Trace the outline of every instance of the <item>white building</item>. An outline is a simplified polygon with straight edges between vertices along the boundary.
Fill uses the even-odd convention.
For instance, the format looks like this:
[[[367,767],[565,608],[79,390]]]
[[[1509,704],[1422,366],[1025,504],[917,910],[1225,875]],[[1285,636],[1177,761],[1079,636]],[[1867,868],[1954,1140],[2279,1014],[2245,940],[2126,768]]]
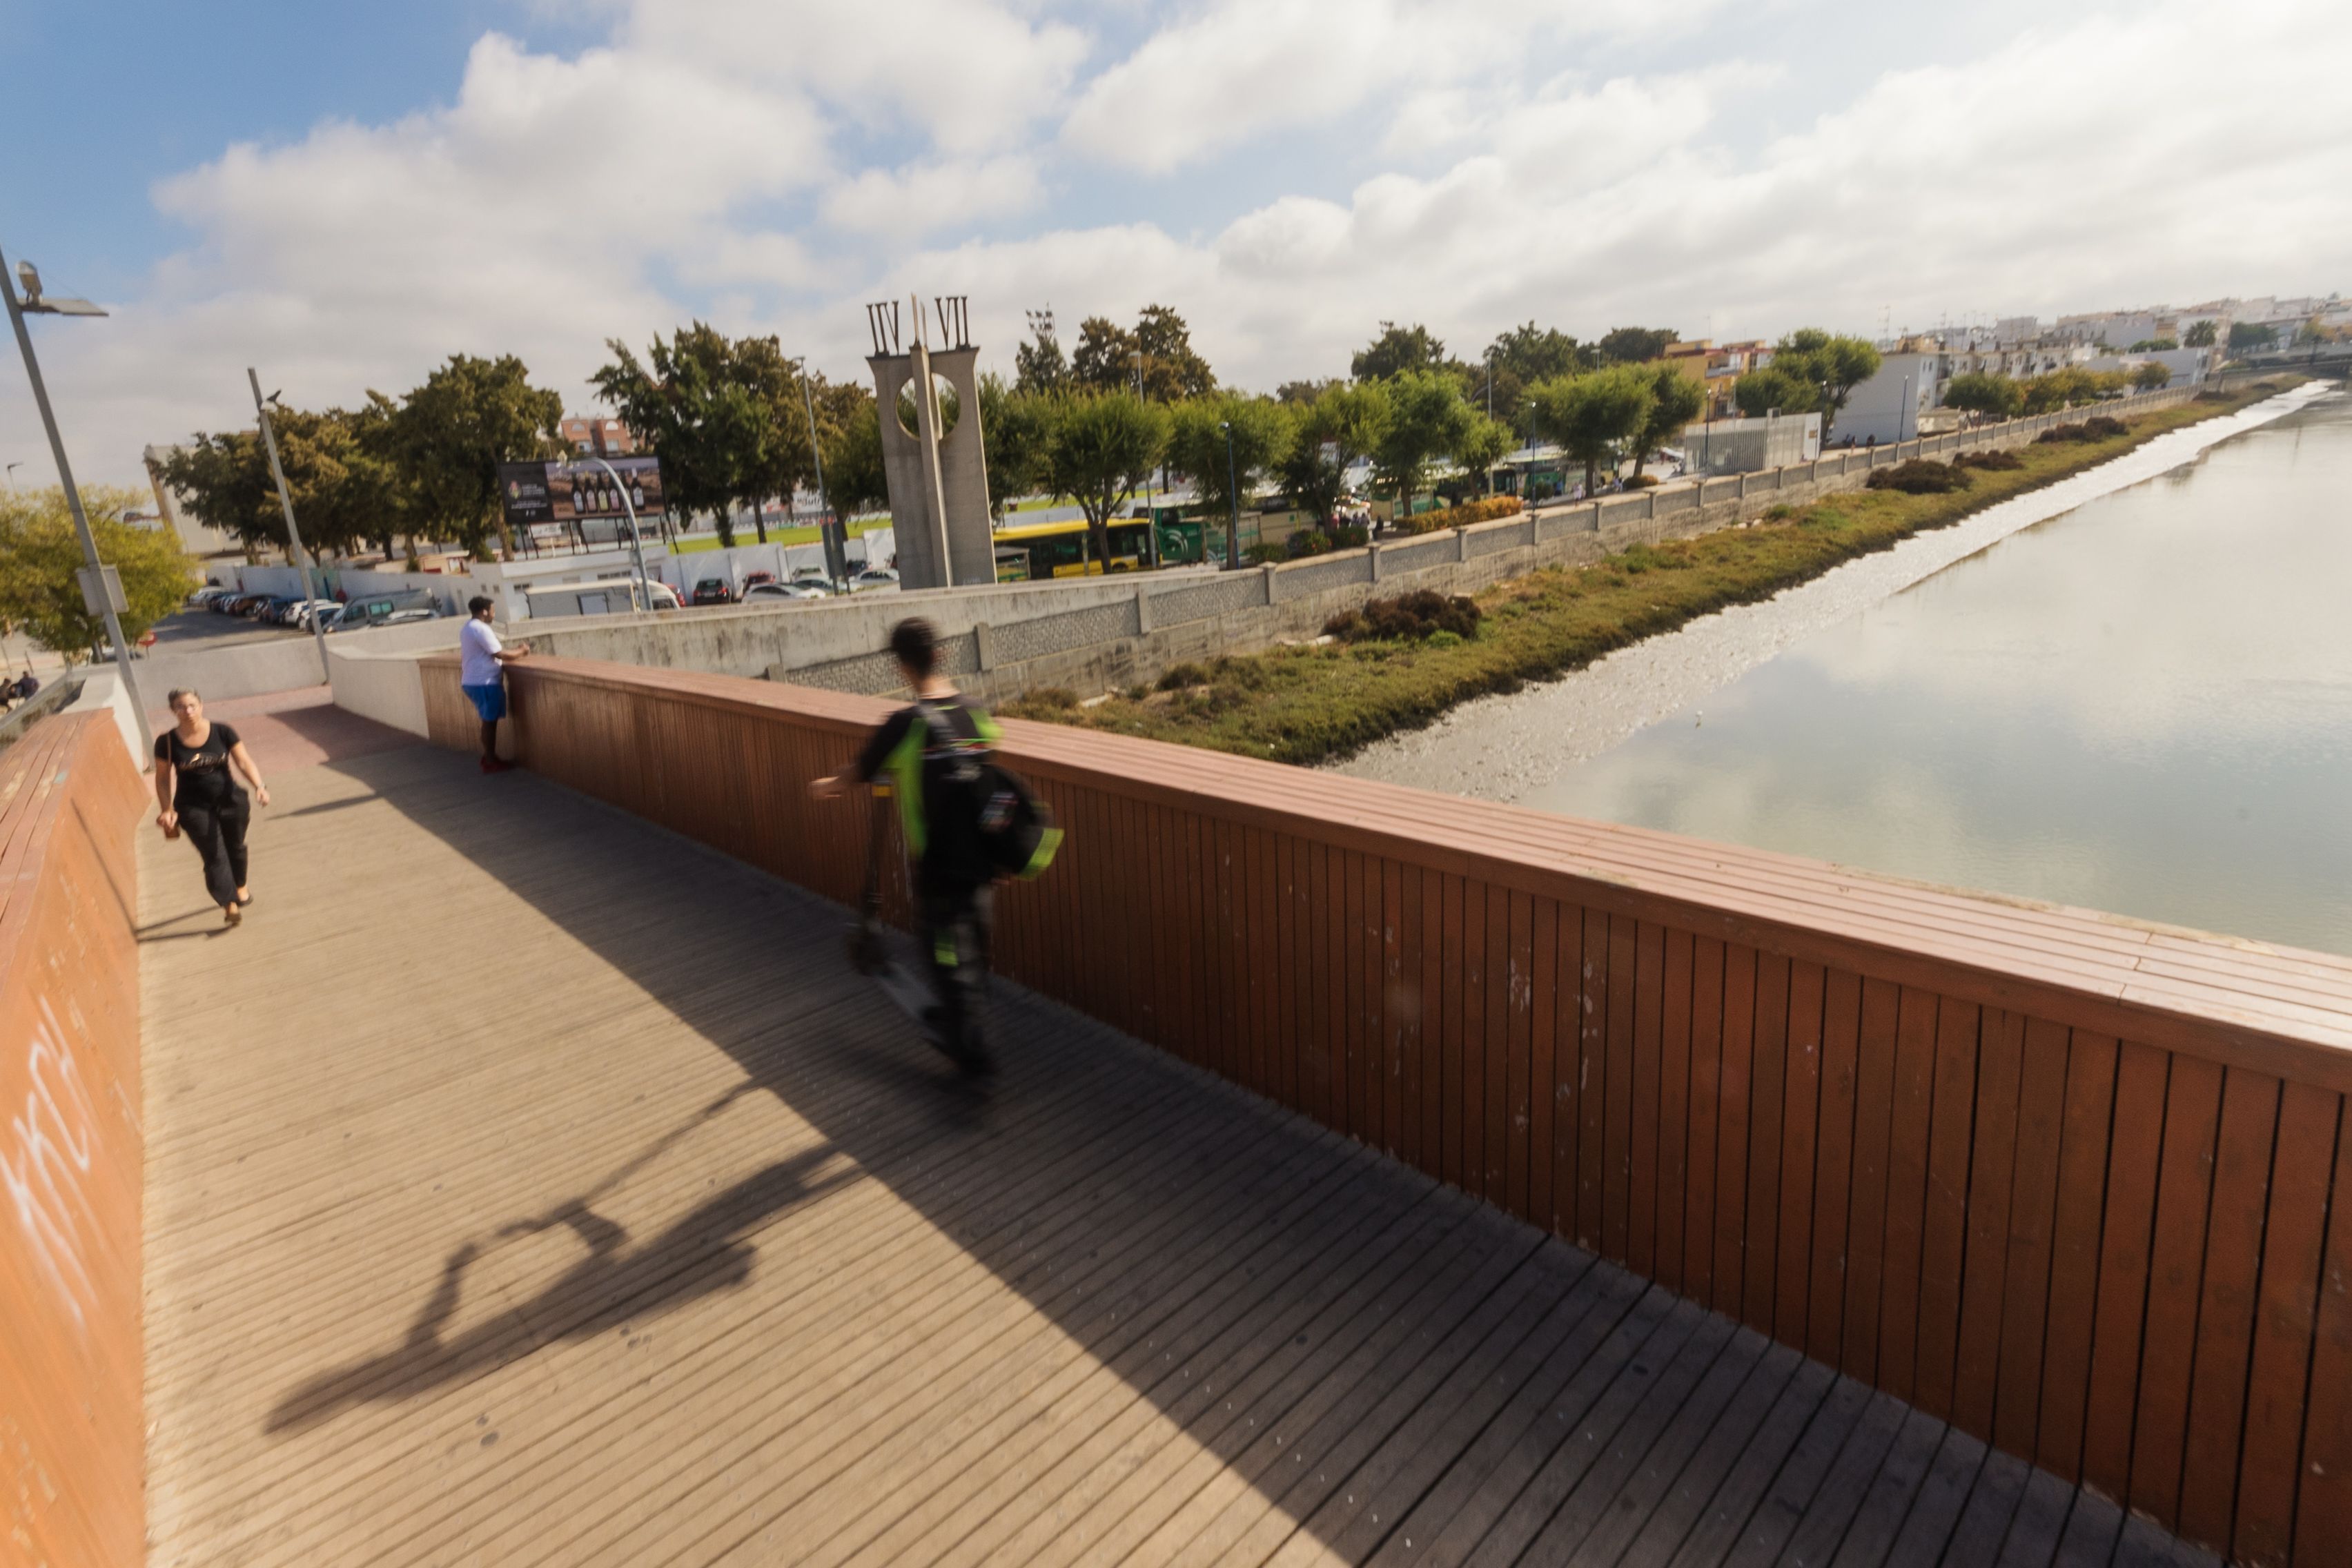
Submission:
[[[1835,443],[1884,444],[1916,438],[1920,433],[1920,416],[1939,405],[1942,386],[1948,376],[1942,367],[1948,356],[1940,351],[1885,353],[1878,373],[1853,388],[1843,409],[1837,414],[1830,435]]]

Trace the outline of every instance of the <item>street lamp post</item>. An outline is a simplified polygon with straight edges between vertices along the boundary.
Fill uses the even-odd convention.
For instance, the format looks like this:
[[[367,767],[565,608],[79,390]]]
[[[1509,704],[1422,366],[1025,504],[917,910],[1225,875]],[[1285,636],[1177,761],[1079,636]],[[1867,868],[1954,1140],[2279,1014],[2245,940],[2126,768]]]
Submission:
[[[1231,421],[1223,421],[1221,426],[1227,440],[1229,468],[1229,522],[1227,564],[1228,570],[1239,570],[1240,555],[1238,542],[1238,484],[1233,426]]]
[[[289,534],[289,543],[301,580],[306,608],[321,665],[321,679],[331,684],[331,671],[323,638],[323,625],[318,607],[320,598],[313,581],[309,553],[301,541],[274,436],[274,425],[267,401],[260,393],[256,369],[248,366],[248,377]]]
[[[609,462],[600,455],[589,454],[587,459],[604,469],[613,482],[629,524],[635,575],[635,592],[643,608],[649,613],[654,607],[648,586],[638,520],[629,495],[628,487]]]
[[[828,574],[837,591],[846,588],[846,519],[830,521],[831,510],[826,496],[823,468],[821,447],[805,363],[801,366],[800,380],[812,445],[812,455],[820,509],[820,527]]]
[[[104,316],[106,312],[84,299],[48,299],[41,293],[38,274],[29,263],[19,264],[26,295],[21,303],[7,272],[5,258],[0,257],[0,290],[20,350],[85,559],[89,596],[100,610],[126,689],[143,731],[147,711],[130,662],[132,656],[113,605],[114,584],[107,576],[75,481],[24,318],[26,312],[74,316]],[[134,760],[143,772],[148,761],[142,756]]]

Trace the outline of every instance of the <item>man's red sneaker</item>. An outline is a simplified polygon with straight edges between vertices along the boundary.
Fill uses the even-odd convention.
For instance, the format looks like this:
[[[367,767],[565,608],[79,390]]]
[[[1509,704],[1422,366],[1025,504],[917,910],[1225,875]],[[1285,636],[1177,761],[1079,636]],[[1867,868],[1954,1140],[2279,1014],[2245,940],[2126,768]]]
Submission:
[[[480,763],[481,772],[486,774],[498,773],[514,770],[515,763],[493,757],[483,757]]]

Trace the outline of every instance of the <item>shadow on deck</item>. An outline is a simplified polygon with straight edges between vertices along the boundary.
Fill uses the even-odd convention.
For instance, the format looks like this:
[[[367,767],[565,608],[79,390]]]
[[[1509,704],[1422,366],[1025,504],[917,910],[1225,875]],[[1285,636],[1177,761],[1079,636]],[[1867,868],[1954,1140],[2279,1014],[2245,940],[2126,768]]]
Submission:
[[[333,736],[320,765],[272,777],[280,803],[257,833],[254,918],[223,940],[172,941],[208,927],[184,850],[146,843],[152,1513],[156,1563],[1245,1562],[2039,1563],[2199,1560],[2107,1503],[1333,1135],[1032,996],[1000,994],[1001,1076],[982,1089],[957,1079],[840,960],[840,910],[524,773],[483,780],[466,758]]]

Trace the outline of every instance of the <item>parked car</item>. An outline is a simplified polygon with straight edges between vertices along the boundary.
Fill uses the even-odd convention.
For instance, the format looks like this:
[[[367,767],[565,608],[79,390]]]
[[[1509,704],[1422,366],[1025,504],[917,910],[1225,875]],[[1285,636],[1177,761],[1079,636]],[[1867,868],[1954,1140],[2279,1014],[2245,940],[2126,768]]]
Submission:
[[[331,629],[344,631],[393,624],[395,615],[403,622],[432,618],[437,613],[432,595],[423,588],[403,588],[376,592],[354,596],[345,602]]]
[[[322,613],[331,615],[340,612],[341,605],[331,599],[313,599],[294,602],[284,616],[286,624],[307,630],[314,618]]]
[[[803,565],[793,570],[793,581],[814,581],[823,584],[830,581],[829,574],[825,568],[814,565]]]
[[[217,585],[207,585],[189,594],[184,602],[184,607],[191,609],[208,608],[218,599],[232,591]]]
[[[851,578],[849,586],[852,593],[898,588],[899,584],[897,572],[885,568],[870,568],[858,573]]]
[[[821,584],[803,582],[782,584],[768,582],[747,584],[742,593],[742,603],[811,600],[825,599],[833,595]]]
[[[691,603],[697,606],[729,604],[735,602],[735,595],[726,579],[710,577],[698,581],[691,593]]]
[[[776,581],[774,574],[763,570],[755,570],[745,574],[742,583],[742,588],[746,593],[755,585],[772,584]]]
[[[216,613],[232,616],[240,615],[260,596],[239,592],[226,594],[213,602],[211,608]]]

